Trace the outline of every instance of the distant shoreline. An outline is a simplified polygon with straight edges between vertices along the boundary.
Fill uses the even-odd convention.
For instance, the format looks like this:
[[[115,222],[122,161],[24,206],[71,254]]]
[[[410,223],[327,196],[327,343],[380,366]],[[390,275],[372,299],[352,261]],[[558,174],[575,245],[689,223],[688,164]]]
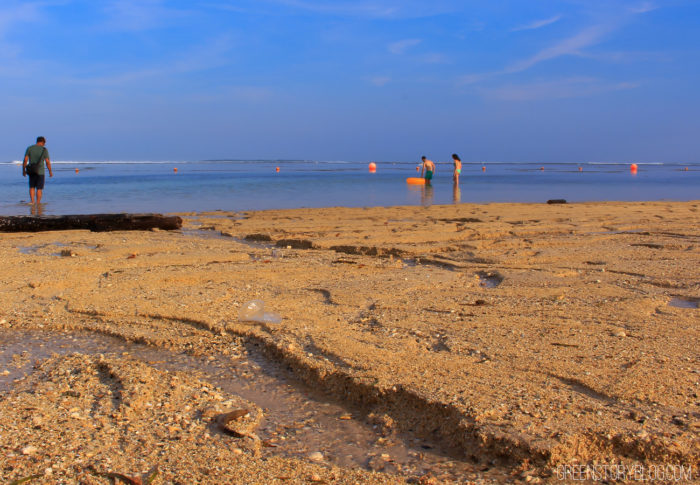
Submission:
[[[352,161],[300,160],[259,159],[255,160],[235,159],[224,159],[212,160],[97,160],[93,161],[87,160],[56,160],[51,162],[55,164],[70,164],[83,165],[87,164],[102,165],[115,164],[126,165],[130,164],[139,165],[151,164],[155,165],[172,164],[187,164],[228,163],[232,164],[249,163],[258,164],[273,163],[290,164],[307,163],[332,165],[337,164],[342,164],[364,166],[370,161]],[[628,166],[632,163],[649,166],[684,166],[700,168],[700,162],[664,161],[591,161],[569,162],[521,162],[499,161],[475,161],[463,160],[463,165],[483,166],[496,165],[536,165],[541,166],[570,165],[575,166],[616,165]],[[379,167],[401,165],[413,166],[419,164],[419,161],[379,161],[373,160]],[[10,161],[0,161],[0,165],[14,165],[23,164],[19,159]],[[451,165],[451,161],[434,160],[436,164]]]

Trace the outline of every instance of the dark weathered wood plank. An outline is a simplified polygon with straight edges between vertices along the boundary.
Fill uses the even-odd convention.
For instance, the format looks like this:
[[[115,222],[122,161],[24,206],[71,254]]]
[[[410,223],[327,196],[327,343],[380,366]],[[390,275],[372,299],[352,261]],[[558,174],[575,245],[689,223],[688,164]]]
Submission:
[[[177,216],[166,216],[159,214],[130,214],[122,213],[117,214],[62,215],[58,216],[0,216],[0,232],[32,232],[70,230],[89,230],[95,232],[141,230],[150,230],[155,228],[163,230],[173,230],[180,229],[182,225],[182,219]]]

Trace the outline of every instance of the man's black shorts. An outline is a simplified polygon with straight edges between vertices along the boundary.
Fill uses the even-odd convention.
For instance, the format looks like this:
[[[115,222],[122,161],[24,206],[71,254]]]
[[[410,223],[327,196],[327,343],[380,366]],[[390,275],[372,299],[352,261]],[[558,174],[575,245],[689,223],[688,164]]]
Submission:
[[[28,174],[29,182],[29,186],[30,188],[34,188],[38,190],[43,190],[44,188],[45,179],[45,175]]]

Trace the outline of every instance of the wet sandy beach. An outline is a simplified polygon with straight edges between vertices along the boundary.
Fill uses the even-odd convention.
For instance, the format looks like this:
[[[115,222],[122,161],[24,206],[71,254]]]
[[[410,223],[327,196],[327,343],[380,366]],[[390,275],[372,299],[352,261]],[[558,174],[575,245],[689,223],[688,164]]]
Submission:
[[[559,205],[503,204],[351,209],[341,208],[229,213],[187,213],[182,231],[92,233],[84,231],[0,235],[2,302],[0,309],[0,476],[6,482],[37,475],[36,483],[104,483],[125,479],[157,483],[560,483],[556,468],[570,464],[681,465],[700,471],[700,360],[698,323],[700,294],[700,243],[698,202],[605,203]],[[256,298],[284,319],[278,324],[238,321],[240,307]]]

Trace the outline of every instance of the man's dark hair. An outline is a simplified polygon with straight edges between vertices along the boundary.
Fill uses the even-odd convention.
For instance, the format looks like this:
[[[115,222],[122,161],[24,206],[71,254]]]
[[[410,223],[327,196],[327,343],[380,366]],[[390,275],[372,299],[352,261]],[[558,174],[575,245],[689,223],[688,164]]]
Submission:
[[[46,142],[45,138],[42,136],[38,136],[36,142],[37,143]]]
[[[422,160],[426,160],[426,156],[422,156],[421,158]]]

